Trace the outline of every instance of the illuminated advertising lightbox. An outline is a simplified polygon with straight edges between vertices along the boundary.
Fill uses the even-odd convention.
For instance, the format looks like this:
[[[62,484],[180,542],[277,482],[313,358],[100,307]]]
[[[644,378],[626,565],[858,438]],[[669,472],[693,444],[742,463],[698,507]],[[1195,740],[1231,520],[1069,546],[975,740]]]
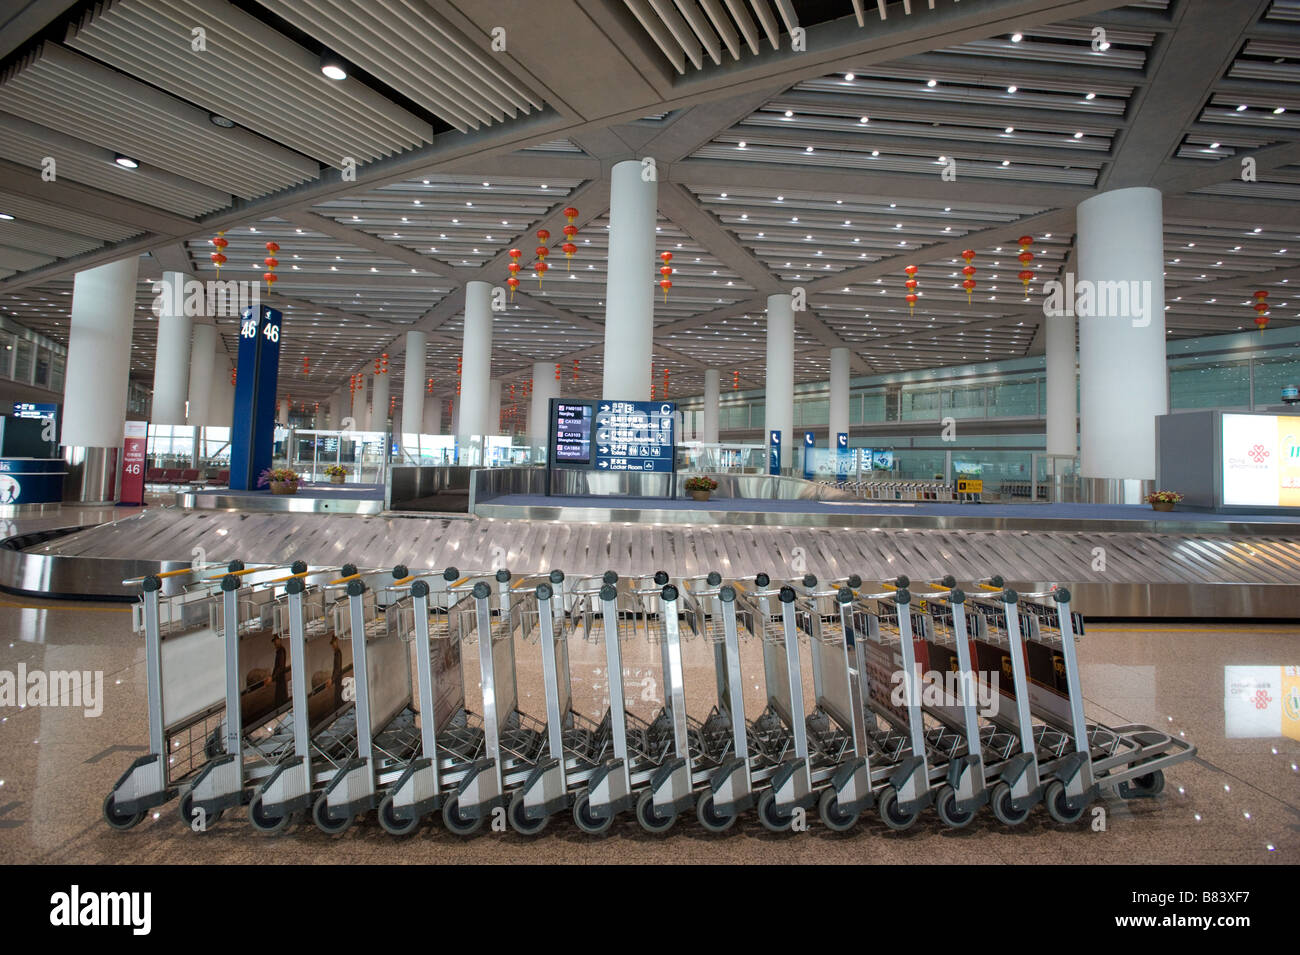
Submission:
[[[1222,417],[1222,503],[1227,506],[1300,507],[1300,416],[1250,415],[1224,413]]]
[[[1247,738],[1287,738],[1300,740],[1300,666],[1259,666],[1224,666],[1224,702],[1225,736],[1230,739]]]

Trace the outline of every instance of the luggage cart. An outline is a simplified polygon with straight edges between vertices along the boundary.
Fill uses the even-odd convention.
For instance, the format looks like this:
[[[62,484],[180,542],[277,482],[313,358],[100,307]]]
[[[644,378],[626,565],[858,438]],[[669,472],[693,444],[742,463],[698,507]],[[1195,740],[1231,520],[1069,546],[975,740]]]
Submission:
[[[415,700],[420,746],[378,802],[377,818],[382,828],[391,835],[404,836],[416,831],[426,814],[440,810],[467,767],[483,753],[483,733],[480,720],[467,709],[462,664],[462,635],[476,609],[471,594],[473,580],[452,567],[439,574],[426,574],[394,580],[394,589],[409,583],[407,595],[388,609],[405,640],[412,644],[417,692]],[[393,771],[383,775],[387,782]]]
[[[1060,756],[1042,768],[1048,780],[1042,798],[1049,814],[1058,823],[1073,824],[1081,818],[1102,789],[1115,789],[1122,799],[1153,797],[1163,790],[1165,769],[1196,756],[1196,748],[1186,741],[1142,724],[1126,724],[1114,727],[1088,722],[1085,718],[1075,642],[1082,633],[1082,617],[1070,610],[1070,592],[1061,586],[1051,590],[1020,595],[1007,591],[1007,605],[1016,604],[1025,638],[1029,709],[1038,719],[1067,738]]]
[[[123,581],[123,585],[140,587],[140,601],[133,609],[133,630],[144,635],[149,752],[137,758],[115,784],[103,802],[103,817],[109,826],[123,831],[139,824],[148,810],[170,801],[215,753],[211,743],[212,733],[218,733],[224,712],[223,655],[218,632],[222,598],[218,578],[188,579],[202,572],[194,567]],[[234,561],[226,569],[232,573],[245,569],[242,562]],[[164,595],[164,586],[179,584],[180,588]]]
[[[104,818],[111,827],[123,829],[137,825],[147,811],[179,794],[181,817],[192,828],[202,832],[228,808],[243,802],[246,782],[270,771],[289,751],[291,742],[282,718],[288,706],[286,669],[283,665],[283,633],[275,628],[272,610],[275,586],[287,578],[266,579],[277,568],[232,561],[223,573],[189,580],[203,569],[189,568],[123,582],[141,586],[141,601],[134,615],[135,630],[144,632],[146,647],[146,699],[151,751],[134,762],[103,802]],[[292,572],[307,572],[305,563],[294,563]],[[164,594],[164,587],[178,583],[181,587]],[[240,591],[246,575],[253,586]]]
[[[352,661],[351,693],[343,696],[352,705],[313,741],[317,753],[323,756],[324,784],[312,804],[312,818],[321,831],[334,836],[348,829],[359,816],[379,805],[385,785],[397,779],[420,753],[421,736],[417,727],[409,636],[401,612],[387,613],[395,599],[390,583],[409,578],[408,568],[399,564],[389,575],[358,572],[331,582],[327,587],[345,587],[346,607],[335,608],[334,627],[338,641],[350,640]]]
[[[497,613],[492,612],[492,587],[482,579],[473,584],[474,615],[465,614],[461,642],[478,642],[483,709],[482,754],[465,768],[455,791],[442,804],[442,819],[449,830],[463,835],[475,832],[496,808],[506,806],[514,788],[520,786],[544,749],[546,725],[519,709],[514,643],[517,636],[528,641],[538,630],[537,595],[509,585],[513,576],[505,569],[495,572],[497,587]]]
[[[643,720],[627,710],[623,683],[622,642],[652,637],[664,585],[669,581],[666,572],[655,573],[652,584],[645,578],[620,582],[617,573],[607,570],[597,591],[590,580],[582,582],[574,590],[584,598],[581,611],[584,636],[605,641],[609,707],[599,724],[598,743],[608,739],[573,806],[573,818],[580,829],[592,835],[606,832],[620,813],[636,807],[638,819],[648,831],[664,831],[688,798],[681,790],[683,751],[679,742],[670,693],[668,703],[652,721]]]
[[[917,672],[914,638],[919,623],[913,610],[908,578],[901,576],[884,592],[857,595],[856,606],[861,615],[856,633],[865,634],[859,666],[867,685],[864,713],[867,720],[867,737],[883,762],[890,764],[887,782],[876,791],[876,810],[887,826],[898,831],[909,829],[934,798],[933,780],[946,772],[946,766],[933,764],[928,750],[919,690],[915,683]],[[904,700],[895,699],[896,674],[901,675]]]
[[[718,833],[731,829],[741,813],[754,805],[753,768],[756,758],[744,710],[744,688],[740,654],[740,633],[736,606],[737,590],[733,585],[723,585],[721,576],[715,572],[704,577],[683,580],[682,600],[685,619],[691,631],[712,645],[716,697],[699,730],[700,745],[695,764],[697,776],[703,770],[695,804],[697,819],[707,831]]]
[[[795,603],[798,597],[794,588],[788,585],[773,587],[769,576],[763,573],[755,578],[753,591],[742,591],[740,598],[751,633],[762,641],[767,706],[754,723],[755,736],[765,750],[765,761],[772,764],[754,775],[766,780],[768,785],[757,798],[757,810],[760,821],[769,831],[782,832],[792,829],[796,811],[808,808],[817,798],[814,790],[806,719]]]

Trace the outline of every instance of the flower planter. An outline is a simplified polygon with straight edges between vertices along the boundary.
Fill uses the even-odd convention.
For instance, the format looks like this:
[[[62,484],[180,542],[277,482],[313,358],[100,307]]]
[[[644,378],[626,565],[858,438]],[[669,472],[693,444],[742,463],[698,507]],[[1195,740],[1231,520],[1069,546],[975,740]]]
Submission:
[[[1175,502],[1153,502],[1151,505],[1152,509],[1156,511],[1167,512],[1173,511],[1175,507]]]
[[[694,500],[704,502],[710,499],[711,491],[701,491],[698,490],[689,492]]]
[[[298,487],[298,482],[270,481],[269,483],[272,494],[281,495],[292,495],[297,493]]]
[[[335,484],[341,484],[345,483],[346,475],[330,475],[330,483]]]

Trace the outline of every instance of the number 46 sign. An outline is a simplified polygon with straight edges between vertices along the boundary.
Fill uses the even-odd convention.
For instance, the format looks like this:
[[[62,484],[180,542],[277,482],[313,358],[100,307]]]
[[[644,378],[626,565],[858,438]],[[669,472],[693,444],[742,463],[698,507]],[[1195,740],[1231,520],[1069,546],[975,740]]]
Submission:
[[[258,476],[270,467],[274,432],[282,325],[282,313],[265,306],[246,310],[241,321],[233,421],[231,425],[231,489],[256,490]]]

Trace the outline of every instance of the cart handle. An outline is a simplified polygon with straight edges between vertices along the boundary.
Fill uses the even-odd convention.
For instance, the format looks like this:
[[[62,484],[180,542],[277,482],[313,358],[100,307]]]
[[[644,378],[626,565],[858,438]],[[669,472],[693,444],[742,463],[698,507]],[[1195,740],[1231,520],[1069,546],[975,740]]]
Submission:
[[[198,568],[190,567],[160,573],[151,575],[145,575],[135,578],[126,579],[121,582],[123,586],[143,583],[149,576],[153,576],[159,579],[164,579],[198,572]]]

